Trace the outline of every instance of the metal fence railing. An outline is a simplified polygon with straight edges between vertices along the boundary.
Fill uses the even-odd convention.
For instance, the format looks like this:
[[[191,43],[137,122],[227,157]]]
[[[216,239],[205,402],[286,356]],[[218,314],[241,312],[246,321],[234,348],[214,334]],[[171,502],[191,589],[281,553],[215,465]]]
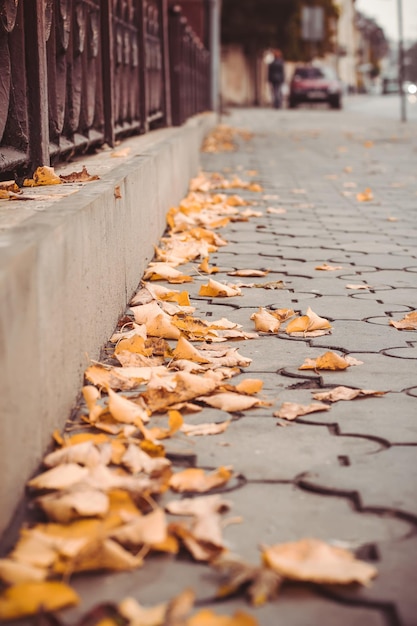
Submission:
[[[154,125],[181,124],[190,116],[209,107],[209,53],[190,28],[179,7],[168,9],[166,0],[0,0],[0,179],[17,178],[29,172],[39,165],[53,163],[106,142],[113,145],[117,139],[129,134],[145,132]]]

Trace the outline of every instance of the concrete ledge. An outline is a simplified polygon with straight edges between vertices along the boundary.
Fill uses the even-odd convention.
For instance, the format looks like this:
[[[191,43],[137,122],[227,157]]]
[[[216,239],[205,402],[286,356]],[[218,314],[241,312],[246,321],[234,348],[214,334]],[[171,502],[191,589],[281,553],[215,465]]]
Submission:
[[[164,231],[166,211],[185,195],[190,178],[198,171],[199,151],[203,137],[215,123],[215,115],[209,113],[194,118],[181,127],[160,130],[126,141],[120,148],[130,147],[129,158],[109,159],[109,152],[81,159],[91,173],[99,173],[102,180],[77,187],[74,194],[37,204],[27,202],[29,214],[17,224],[0,231],[0,473],[2,477],[0,491],[0,533],[4,530],[24,492],[24,484],[39,463],[55,428],[61,428],[68,417],[80,388],[83,372],[90,358],[97,358],[101,346],[107,341],[153,254],[153,246]],[[9,203],[6,210],[25,210],[18,202]],[[121,198],[115,199],[115,186],[120,186]],[[72,164],[64,169],[70,171],[81,168]]]

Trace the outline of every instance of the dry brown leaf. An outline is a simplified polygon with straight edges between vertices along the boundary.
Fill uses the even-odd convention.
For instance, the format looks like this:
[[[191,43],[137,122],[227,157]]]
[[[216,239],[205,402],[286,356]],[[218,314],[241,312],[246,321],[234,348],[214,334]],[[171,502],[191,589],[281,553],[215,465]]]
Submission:
[[[159,476],[171,467],[171,461],[163,457],[159,457],[153,458],[143,450],[134,444],[129,444],[127,449],[121,460],[122,464],[135,474],[140,472],[144,472],[152,477]]]
[[[331,402],[335,402],[343,400],[348,401],[358,398],[381,396],[385,395],[388,392],[382,391],[360,389],[354,389],[343,386],[339,386],[325,392],[313,393],[313,398],[320,401]]]
[[[112,451],[111,443],[107,442],[101,446],[97,446],[91,441],[87,441],[59,449],[45,456],[43,460],[43,465],[50,468],[61,464],[70,463],[75,463],[86,466],[91,467],[102,463],[107,464],[111,461]]]
[[[104,517],[107,513],[109,509],[109,496],[101,491],[84,486],[80,486],[80,488],[59,493],[56,493],[37,498],[36,502],[52,521],[65,524],[75,519],[82,517]]]
[[[54,611],[71,605],[75,605],[79,603],[79,597],[72,588],[62,582],[54,581],[41,582],[23,583],[15,585],[3,591],[0,597],[0,620],[11,620],[36,614],[40,611]]]
[[[147,407],[152,413],[160,411],[166,411],[171,405],[190,400],[199,396],[210,393],[215,390],[219,383],[219,380],[210,377],[193,375],[187,372],[179,372],[174,375],[173,380],[175,384],[174,390],[170,391],[162,389],[149,389],[141,395]]]
[[[174,474],[171,478],[169,484],[173,490],[181,493],[191,491],[203,493],[224,485],[233,477],[232,467],[221,467],[216,470],[208,474],[206,474],[204,470],[199,468],[189,468]]]
[[[308,307],[306,314],[289,322],[286,328],[286,334],[303,333],[304,336],[308,337],[310,332],[313,332],[319,330],[327,330],[332,328],[328,320],[319,316]]]
[[[147,268],[143,276],[143,280],[166,280],[170,283],[177,284],[188,282],[192,282],[193,278],[189,276],[183,274],[178,270],[173,267],[167,263],[163,263],[155,262]]]
[[[315,267],[316,270],[329,271],[334,271],[343,269],[343,267],[338,265],[339,266],[333,266],[326,263],[322,263],[324,264]]]
[[[180,430],[183,424],[183,419],[179,411],[175,410],[168,411],[169,419],[169,429],[155,427],[150,429],[150,434],[152,438],[156,440],[160,440],[168,438]]]
[[[23,182],[23,186],[26,187],[43,186],[50,185],[62,184],[61,178],[56,175],[53,167],[45,166],[39,166],[35,171],[33,175],[33,179],[25,179]]]
[[[131,336],[126,338],[126,337],[120,339],[117,344],[114,352],[117,357],[118,353],[127,351],[144,355],[145,356],[152,356],[152,348],[147,348],[145,344],[146,344],[146,338],[143,338],[141,335],[135,334]]]
[[[129,626],[164,626],[167,609],[167,605],[166,603],[150,607],[144,607],[137,602],[135,598],[127,597],[117,606],[120,613],[128,622]],[[105,626],[104,624],[97,626]]]
[[[266,309],[264,307],[260,307],[258,311],[251,315],[250,319],[254,320],[256,330],[262,332],[277,333],[280,327],[281,323],[279,320]]]
[[[133,556],[119,544],[114,540],[107,538],[103,540],[101,538],[87,543],[85,547],[68,563],[62,562],[55,567],[56,572],[64,574],[71,572],[83,572],[108,570],[111,571],[129,571],[142,566],[143,562],[141,558]]]
[[[22,563],[8,558],[0,559],[0,579],[8,585],[13,585],[30,582],[39,582],[45,580],[48,574],[47,570],[43,568],[33,566],[32,564]]]
[[[128,372],[124,372],[121,368],[115,368],[111,366],[97,364],[89,367],[84,374],[86,379],[94,385],[102,389],[109,387],[114,390],[123,390],[125,391],[133,389],[141,382],[148,380],[149,376],[144,378],[139,376],[135,377],[133,376],[129,377]],[[87,386],[82,389],[85,401],[89,410],[89,420],[93,423],[107,409],[97,403],[101,395],[93,386]]]
[[[185,359],[194,362],[206,364],[211,362],[208,359],[195,348],[185,337],[181,336],[178,341],[177,345],[172,353],[172,357],[177,360],[180,359]]]
[[[230,272],[226,273],[230,276],[249,277],[261,277],[266,276],[269,272],[269,270],[244,269],[239,269],[241,270],[237,270]]]
[[[88,182],[101,179],[98,175],[90,175],[87,170],[84,165],[80,172],[73,172],[68,175],[60,175],[60,179],[65,183],[82,182]]]
[[[198,267],[199,271],[208,274],[218,273],[220,270],[218,267],[214,266],[209,267],[209,257],[205,257],[201,262]]]
[[[262,390],[264,384],[262,380],[258,379],[245,379],[235,386],[236,390],[240,393],[251,395],[257,393]]]
[[[214,297],[231,297],[241,295],[241,289],[231,284],[227,284],[221,283],[210,278],[207,285],[201,285],[199,292],[199,296]]]
[[[306,358],[304,363],[297,369],[302,370],[307,370],[311,369],[316,370],[343,370],[351,365],[346,358],[344,358],[331,351],[329,351],[314,359]]]
[[[232,420],[228,420],[220,423],[205,423],[193,425],[189,424],[183,424],[179,430],[188,436],[199,436],[214,435],[222,433],[226,431]]]
[[[203,496],[196,498],[186,498],[182,500],[176,500],[171,502],[166,505],[166,510],[171,514],[192,517],[193,519],[190,529],[192,531],[194,539],[200,540],[211,544],[218,547],[223,548],[222,528],[225,526],[220,514],[227,512],[230,508],[230,504],[219,495],[214,495],[210,496]]]
[[[281,576],[288,579],[313,582],[324,584],[344,584],[359,583],[366,586],[377,574],[376,567],[359,560],[349,551],[345,549],[329,545],[322,541],[315,539],[303,539],[299,541],[281,544],[270,547],[265,547],[262,552],[262,557],[265,564]]]
[[[240,412],[256,406],[269,406],[269,403],[264,402],[250,396],[231,392],[224,392],[208,396],[203,396],[199,397],[199,400],[212,407],[229,412]]]
[[[250,599],[252,605],[257,606],[263,605],[266,601],[275,599],[282,583],[283,578],[270,569],[262,566],[254,566],[237,558],[225,555],[216,560],[212,565],[220,573],[222,581],[217,593],[218,597],[222,598],[235,595],[240,588],[244,588]]]
[[[406,314],[403,319],[397,322],[393,320],[389,320],[389,324],[400,330],[417,330],[417,310],[411,312]]]
[[[346,287],[346,289],[355,290],[364,290],[371,289],[371,287],[370,285],[358,284],[348,284],[344,287]]]
[[[38,490],[61,490],[69,488],[87,478],[90,471],[86,468],[74,463],[68,463],[63,465],[60,465],[39,475],[32,479],[27,483],[30,488]]]
[[[358,202],[368,202],[373,200],[374,198],[372,191],[370,188],[366,188],[363,192],[357,194],[356,197]]]
[[[108,409],[113,418],[118,422],[126,424],[133,424],[139,427],[143,423],[149,421],[149,415],[141,398],[139,398],[134,402],[116,393],[109,388],[107,391],[109,396]]]
[[[328,405],[321,403],[312,403],[308,405],[304,405],[296,403],[288,402],[284,402],[281,406],[279,411],[273,413],[274,417],[285,419],[291,421],[296,419],[296,418],[310,413],[324,411],[328,411],[330,407]]]
[[[167,524],[164,509],[157,508],[153,511],[146,515],[139,516],[120,527],[113,530],[110,534],[111,537],[123,545],[129,548],[135,547],[137,548],[143,544],[150,545],[164,542],[167,537]]]

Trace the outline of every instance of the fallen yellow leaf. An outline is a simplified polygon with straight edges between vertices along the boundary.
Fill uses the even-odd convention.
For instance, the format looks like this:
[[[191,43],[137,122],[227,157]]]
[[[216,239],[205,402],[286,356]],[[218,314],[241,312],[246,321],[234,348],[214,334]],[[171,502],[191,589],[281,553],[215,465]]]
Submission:
[[[328,320],[319,316],[309,307],[308,308],[305,315],[297,318],[289,322],[286,328],[286,333],[289,334],[301,333],[305,336],[309,336],[309,333],[320,330],[330,330],[331,326]]]
[[[344,584],[359,583],[366,586],[378,574],[375,567],[358,559],[348,550],[330,545],[316,539],[303,539],[296,542],[286,543],[264,548],[262,552],[262,557],[265,564],[281,576],[288,579],[325,584]]]
[[[344,358],[333,352],[329,351],[315,359],[307,358],[303,364],[297,369],[302,370],[306,370],[310,369],[317,370],[343,370],[349,367],[350,363]]]
[[[397,322],[393,320],[389,320],[389,324],[397,329],[402,330],[417,330],[417,310],[406,314],[403,319]]]
[[[372,201],[374,198],[372,191],[370,188],[366,188],[363,192],[359,193],[358,193],[356,197],[358,202],[365,202]]]
[[[193,491],[203,493],[227,483],[231,478],[233,474],[231,467],[221,467],[216,470],[208,474],[206,474],[204,470],[199,468],[189,468],[174,474],[171,478],[169,484],[174,491],[181,492]]]
[[[210,278],[207,285],[201,285],[199,292],[199,296],[214,297],[231,297],[241,295],[241,289],[233,285],[221,283]]]
[[[236,611],[232,616],[226,615],[219,615],[210,609],[202,609],[197,613],[188,619],[185,626],[258,626],[259,623],[256,618],[242,611]]]
[[[41,610],[46,611],[55,611],[67,606],[79,604],[79,598],[75,591],[66,584],[56,581],[45,582],[21,583],[7,589],[0,595],[0,619],[5,620],[10,620],[36,614]]]
[[[23,186],[27,187],[42,186],[51,185],[62,184],[60,177],[55,174],[53,167],[45,166],[39,166],[35,171],[33,175],[33,179],[24,179]]]
[[[332,402],[336,402],[341,400],[348,401],[358,398],[381,396],[385,395],[386,391],[379,391],[359,389],[354,389],[342,386],[339,386],[325,392],[314,393],[313,398],[320,401]]]
[[[278,411],[274,413],[274,416],[280,418],[292,421],[299,417],[310,413],[324,411],[328,411],[330,407],[328,405],[321,403],[312,403],[309,405],[304,405],[296,403],[288,402],[284,402]]]

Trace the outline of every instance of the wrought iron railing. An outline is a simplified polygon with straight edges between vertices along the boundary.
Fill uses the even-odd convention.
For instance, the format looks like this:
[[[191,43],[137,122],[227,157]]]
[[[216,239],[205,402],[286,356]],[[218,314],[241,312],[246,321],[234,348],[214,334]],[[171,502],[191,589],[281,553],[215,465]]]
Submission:
[[[26,0],[0,0],[0,179],[18,177],[43,164],[53,163],[106,142],[113,145],[117,139],[129,134],[145,132],[156,125],[181,124],[190,116],[209,107],[209,53],[190,28],[179,7],[167,8],[167,0]]]

